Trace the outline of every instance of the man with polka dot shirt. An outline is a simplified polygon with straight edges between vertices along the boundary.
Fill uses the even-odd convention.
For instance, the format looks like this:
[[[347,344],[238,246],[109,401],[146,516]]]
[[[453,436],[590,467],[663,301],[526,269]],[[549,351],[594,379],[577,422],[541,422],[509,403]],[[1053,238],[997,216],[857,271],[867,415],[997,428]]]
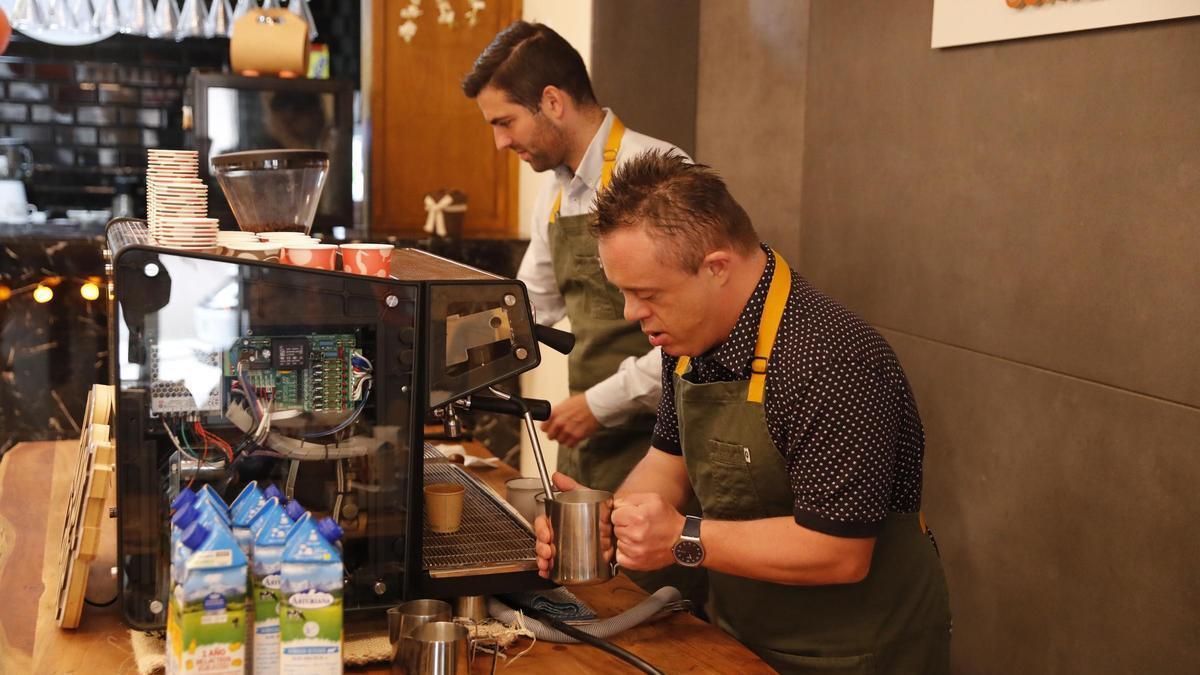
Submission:
[[[616,493],[612,519],[617,539],[617,563],[631,570],[653,570],[677,563],[709,570],[711,618],[781,672],[945,673],[949,668],[949,603],[943,571],[919,513],[924,436],[908,381],[888,343],[870,326],[791,271],[782,257],[760,242],[748,217],[713,170],[668,152],[650,151],[622,165],[596,205],[599,252],[608,278],[624,294],[626,319],[636,322],[663,354],[663,396],[650,450]],[[548,576],[554,555],[547,519],[537,519],[539,567]],[[704,518],[680,514],[693,495],[699,499]],[[561,490],[579,486],[570,476],[554,474]]]

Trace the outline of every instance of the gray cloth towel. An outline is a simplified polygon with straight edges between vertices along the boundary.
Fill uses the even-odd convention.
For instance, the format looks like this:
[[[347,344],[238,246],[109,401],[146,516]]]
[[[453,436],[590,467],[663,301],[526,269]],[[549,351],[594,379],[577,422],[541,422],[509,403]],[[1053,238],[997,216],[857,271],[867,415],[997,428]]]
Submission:
[[[564,587],[558,587],[550,590],[530,591],[509,594],[501,596],[507,604],[517,609],[531,608],[563,621],[590,621],[596,618],[595,611]]]

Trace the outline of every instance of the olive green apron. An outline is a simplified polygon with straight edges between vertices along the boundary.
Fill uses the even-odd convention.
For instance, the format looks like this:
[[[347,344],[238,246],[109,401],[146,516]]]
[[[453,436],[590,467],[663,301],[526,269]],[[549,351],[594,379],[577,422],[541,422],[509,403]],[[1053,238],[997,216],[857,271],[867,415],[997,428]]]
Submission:
[[[596,239],[588,229],[595,215],[559,216],[562,194],[554,201],[549,229],[550,249],[556,278],[576,340],[575,346],[568,358],[569,385],[572,395],[582,393],[615,373],[624,358],[641,356],[651,348],[638,323],[625,320],[623,314],[624,300],[619,290],[608,281],[601,267]],[[612,491],[616,489],[649,448],[655,416],[643,413],[615,427],[601,427],[593,436],[573,447],[559,446],[558,469],[592,488]],[[608,188],[624,129],[621,121],[615,118],[605,147],[599,190]]]
[[[709,571],[710,611],[715,622],[782,673],[890,673],[941,674],[949,671],[950,619],[948,593],[940,562],[917,513],[889,514],[876,540],[869,574],[861,583],[795,587]],[[763,404],[766,366],[790,283],[788,266],[779,255],[761,326],[751,381],[694,384],[684,379],[690,361],[683,356],[673,378],[681,442],[689,477],[706,518],[732,521],[793,516],[793,497],[784,458],[770,438]]]
[[[549,227],[550,249],[556,278],[577,343],[568,357],[569,387],[572,395],[580,394],[615,373],[623,359],[645,355],[651,346],[637,323],[624,320],[624,296],[607,279],[600,264],[597,241],[588,229],[595,215],[560,216],[561,191],[552,206]],[[599,428],[592,436],[574,446],[559,445],[557,469],[591,488],[614,492],[650,448],[655,414],[640,414],[619,425]],[[626,572],[643,589],[652,592],[665,585],[676,585],[686,598],[702,602],[705,592],[703,571],[675,566],[651,572]],[[620,120],[615,118],[605,146],[600,184],[600,191],[609,186],[624,128]]]

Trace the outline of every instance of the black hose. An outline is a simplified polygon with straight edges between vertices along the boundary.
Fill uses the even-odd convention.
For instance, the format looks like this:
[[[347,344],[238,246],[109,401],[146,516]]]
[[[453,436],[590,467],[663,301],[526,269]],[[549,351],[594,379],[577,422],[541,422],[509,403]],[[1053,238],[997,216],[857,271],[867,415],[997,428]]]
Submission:
[[[622,660],[641,671],[653,675],[664,675],[664,673],[634,654],[608,641],[590,634],[530,607],[522,607],[523,613],[572,637],[583,643],[589,644]]]

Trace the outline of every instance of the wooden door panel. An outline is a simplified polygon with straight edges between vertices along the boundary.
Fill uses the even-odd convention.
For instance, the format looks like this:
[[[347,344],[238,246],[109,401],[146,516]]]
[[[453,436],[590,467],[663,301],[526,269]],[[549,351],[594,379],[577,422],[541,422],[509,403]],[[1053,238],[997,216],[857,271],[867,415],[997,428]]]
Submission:
[[[462,17],[468,3],[459,0],[450,0],[458,15],[453,28],[437,24],[437,4],[430,2],[420,4],[425,14],[414,21],[419,29],[408,44],[398,35],[401,9],[409,5],[408,0],[372,0],[373,66],[371,105],[371,234],[418,235],[425,220],[423,195],[445,187],[463,190],[470,198],[464,230],[474,236],[515,236],[517,232],[517,158],[509,151],[496,151],[491,132],[474,102],[462,94],[459,84],[480,52],[498,31],[520,17],[521,0],[489,0],[474,27],[468,27]]]

